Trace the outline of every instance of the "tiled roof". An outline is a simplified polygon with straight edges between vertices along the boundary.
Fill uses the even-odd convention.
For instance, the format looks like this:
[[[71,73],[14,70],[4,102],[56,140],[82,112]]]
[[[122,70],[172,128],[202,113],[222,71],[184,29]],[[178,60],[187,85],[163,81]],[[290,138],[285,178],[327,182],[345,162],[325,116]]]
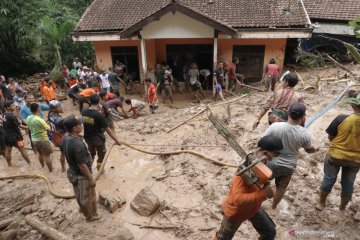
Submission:
[[[284,10],[288,5],[288,0],[177,0],[174,2],[200,12],[204,15],[214,20],[225,24],[234,28],[243,28],[294,27],[303,27],[309,24],[306,13],[301,1],[297,0],[291,0],[290,8],[293,15],[289,17],[285,17]],[[168,5],[173,3],[175,0],[95,0],[81,18],[74,31],[79,32],[121,31],[126,29],[146,18],[154,14]]]
[[[308,13],[310,18],[319,20],[321,19],[326,20],[341,21],[345,21],[354,20],[358,16],[360,16],[360,0],[304,0],[305,7]]]
[[[349,26],[348,24],[338,23],[326,23],[320,22],[322,23],[315,24],[316,26],[314,29],[313,33],[324,34],[345,35],[354,36],[355,36],[354,29],[354,28]]]

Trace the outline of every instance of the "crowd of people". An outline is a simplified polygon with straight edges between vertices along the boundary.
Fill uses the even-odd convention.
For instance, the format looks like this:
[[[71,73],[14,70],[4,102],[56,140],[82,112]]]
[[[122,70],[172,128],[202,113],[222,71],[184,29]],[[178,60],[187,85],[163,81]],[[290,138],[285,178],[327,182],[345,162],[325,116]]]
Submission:
[[[61,102],[57,100],[56,90],[58,87],[49,76],[45,76],[39,88],[45,103],[38,103],[32,92],[27,92],[24,82],[0,76],[0,149],[7,162],[8,166],[12,166],[11,150],[16,147],[26,162],[31,164],[25,145],[22,130],[26,131],[31,144],[31,148],[37,155],[40,165],[52,172],[54,168],[52,163],[53,145],[60,151],[61,170],[65,173],[67,161],[67,177],[73,186],[76,198],[82,212],[89,222],[100,218],[97,212],[96,203],[95,181],[92,175],[92,165],[96,158],[96,169],[100,169],[106,153],[106,133],[118,146],[122,143],[117,137],[114,120],[131,117],[136,119],[146,107],[146,103],[135,99],[125,98],[120,95],[121,82],[126,74],[125,65],[118,62],[113,68],[97,73],[75,61],[70,71],[64,64],[61,70],[68,94],[74,105],[79,105],[81,119],[73,115],[64,116]],[[246,220],[250,221],[263,239],[274,239],[276,234],[275,225],[261,205],[267,198],[273,198],[272,209],[276,209],[287,189],[296,168],[300,149],[304,148],[307,153],[314,153],[320,150],[313,146],[310,133],[305,127],[306,108],[302,98],[294,89],[298,82],[296,73],[289,73],[284,76],[279,88],[274,88],[279,75],[279,69],[272,59],[265,69],[266,89],[274,92],[260,111],[253,125],[253,130],[257,127],[265,114],[269,112],[268,117],[269,127],[258,142],[257,157],[266,156],[265,165],[271,170],[275,185],[275,194],[267,181],[261,186],[250,184],[246,176],[235,174],[230,190],[223,204],[224,217],[219,230],[216,234],[216,239],[225,240],[232,239],[240,225]],[[350,92],[346,103],[350,104],[354,114],[338,116],[326,130],[330,141],[330,147],[324,163],[324,177],[320,189],[319,201],[316,208],[320,210],[326,207],[326,200],[337,178],[338,171],[342,168],[342,188],[340,210],[344,210],[351,199],[356,175],[360,168],[360,142],[358,138],[360,134],[360,92]],[[163,95],[164,101],[168,99],[173,103],[172,92],[178,83],[172,76],[172,71],[168,67],[158,64],[155,74],[156,79],[146,78],[147,98],[150,113],[156,113],[158,108],[158,96]],[[243,83],[244,77],[236,73],[237,58],[232,63],[222,62],[214,72],[213,85],[213,94],[215,101],[218,97],[224,99],[222,92],[226,84],[233,90],[238,82]],[[196,99],[200,101],[199,93],[205,98],[199,78],[200,74],[196,62],[189,67],[188,76],[190,88]],[[43,116],[45,111],[49,111],[47,119]],[[89,107],[84,108],[85,102]],[[83,131],[83,137],[79,136]]]

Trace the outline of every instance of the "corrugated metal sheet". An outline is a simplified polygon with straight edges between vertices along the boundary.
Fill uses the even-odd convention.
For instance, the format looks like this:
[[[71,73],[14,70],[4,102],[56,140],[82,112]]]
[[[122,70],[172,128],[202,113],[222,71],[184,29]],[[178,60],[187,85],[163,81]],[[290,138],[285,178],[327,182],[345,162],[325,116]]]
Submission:
[[[355,29],[346,24],[336,23],[315,23],[314,33],[325,34],[344,35],[356,36],[355,35],[354,30]]]

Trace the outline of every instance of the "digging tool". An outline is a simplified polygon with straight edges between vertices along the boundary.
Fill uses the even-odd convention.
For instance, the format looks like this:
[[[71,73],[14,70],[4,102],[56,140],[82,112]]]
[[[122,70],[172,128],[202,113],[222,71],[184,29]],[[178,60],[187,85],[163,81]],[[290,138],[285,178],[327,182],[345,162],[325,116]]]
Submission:
[[[246,174],[245,180],[247,184],[251,185],[255,185],[261,189],[261,185],[265,185],[268,181],[272,175],[272,171],[262,162],[268,159],[264,156],[257,158],[256,156],[257,150],[253,153],[247,154],[243,148],[239,144],[236,140],[234,136],[222,122],[215,116],[211,112],[209,119],[218,131],[243,160],[240,162],[235,174],[239,176],[245,174]]]

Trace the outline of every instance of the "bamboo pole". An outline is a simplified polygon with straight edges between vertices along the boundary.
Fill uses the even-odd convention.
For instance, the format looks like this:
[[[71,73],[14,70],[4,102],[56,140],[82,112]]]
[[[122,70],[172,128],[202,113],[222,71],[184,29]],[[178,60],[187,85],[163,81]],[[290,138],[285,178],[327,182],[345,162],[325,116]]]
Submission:
[[[32,227],[38,231],[42,234],[51,239],[56,240],[71,240],[73,239],[56,230],[52,228],[44,223],[33,217],[29,215],[28,214],[25,218],[26,222]]]

